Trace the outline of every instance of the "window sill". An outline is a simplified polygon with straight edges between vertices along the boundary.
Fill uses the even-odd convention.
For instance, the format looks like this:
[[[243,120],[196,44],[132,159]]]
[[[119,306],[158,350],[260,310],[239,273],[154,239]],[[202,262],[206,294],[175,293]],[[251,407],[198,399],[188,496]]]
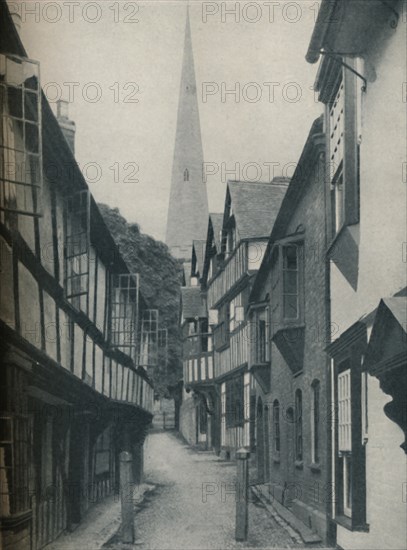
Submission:
[[[369,532],[369,525],[365,524],[357,526],[352,526],[352,520],[349,516],[339,515],[334,518],[334,522],[350,531],[359,532]]]
[[[319,462],[317,463],[311,463],[309,466],[310,470],[315,473],[320,473],[321,471],[321,467]]]
[[[327,253],[327,258],[333,260],[335,256],[336,251],[335,249],[338,244],[338,243],[346,229],[346,228],[354,225],[358,225],[358,223],[351,224],[351,223],[344,222],[341,227],[335,234],[332,238],[329,245],[328,244]]]
[[[296,460],[294,463],[296,469],[302,470],[303,468],[303,460]]]

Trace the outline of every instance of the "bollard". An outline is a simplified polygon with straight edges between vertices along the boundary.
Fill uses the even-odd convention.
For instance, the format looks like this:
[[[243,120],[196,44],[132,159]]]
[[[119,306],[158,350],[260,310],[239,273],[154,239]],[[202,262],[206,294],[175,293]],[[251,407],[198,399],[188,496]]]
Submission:
[[[121,518],[122,520],[120,532],[120,538],[122,543],[127,544],[134,544],[134,513],[133,496],[132,491],[134,490],[133,475],[132,454],[126,451],[120,453],[120,477],[121,499]]]
[[[250,452],[242,447],[236,452],[237,464],[237,487],[238,487],[236,503],[236,514],[235,537],[236,541],[246,541],[248,534],[248,498],[249,494],[248,490],[249,484],[249,472],[248,468],[249,464],[248,460],[250,456]]]

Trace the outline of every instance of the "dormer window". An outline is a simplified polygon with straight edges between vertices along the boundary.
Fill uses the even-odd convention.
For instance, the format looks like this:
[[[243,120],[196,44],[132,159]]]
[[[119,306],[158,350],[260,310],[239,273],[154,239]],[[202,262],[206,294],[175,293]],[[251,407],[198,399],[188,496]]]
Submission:
[[[184,171],[184,182],[189,182],[189,171],[190,170],[186,169]]]

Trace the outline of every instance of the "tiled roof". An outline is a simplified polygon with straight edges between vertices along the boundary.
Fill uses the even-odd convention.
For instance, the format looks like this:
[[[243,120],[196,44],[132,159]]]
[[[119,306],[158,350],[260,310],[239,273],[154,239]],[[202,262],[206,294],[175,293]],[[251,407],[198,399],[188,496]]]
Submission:
[[[184,319],[189,319],[199,317],[203,318],[207,316],[206,311],[205,302],[199,287],[184,287],[181,289],[182,297],[182,313]]]
[[[232,181],[228,182],[228,188],[230,193],[232,210],[235,216],[236,225],[240,239],[263,237],[269,237],[275,220],[289,183],[289,178],[274,178],[272,182],[244,182]]]

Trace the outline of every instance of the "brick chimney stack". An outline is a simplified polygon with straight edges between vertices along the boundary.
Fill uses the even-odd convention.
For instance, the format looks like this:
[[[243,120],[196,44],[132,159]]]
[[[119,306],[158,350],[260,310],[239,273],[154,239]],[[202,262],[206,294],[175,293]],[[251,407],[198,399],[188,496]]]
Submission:
[[[73,154],[75,154],[75,137],[76,127],[75,122],[69,119],[69,105],[68,101],[61,99],[57,101],[57,119],[61,129],[68,144]]]

